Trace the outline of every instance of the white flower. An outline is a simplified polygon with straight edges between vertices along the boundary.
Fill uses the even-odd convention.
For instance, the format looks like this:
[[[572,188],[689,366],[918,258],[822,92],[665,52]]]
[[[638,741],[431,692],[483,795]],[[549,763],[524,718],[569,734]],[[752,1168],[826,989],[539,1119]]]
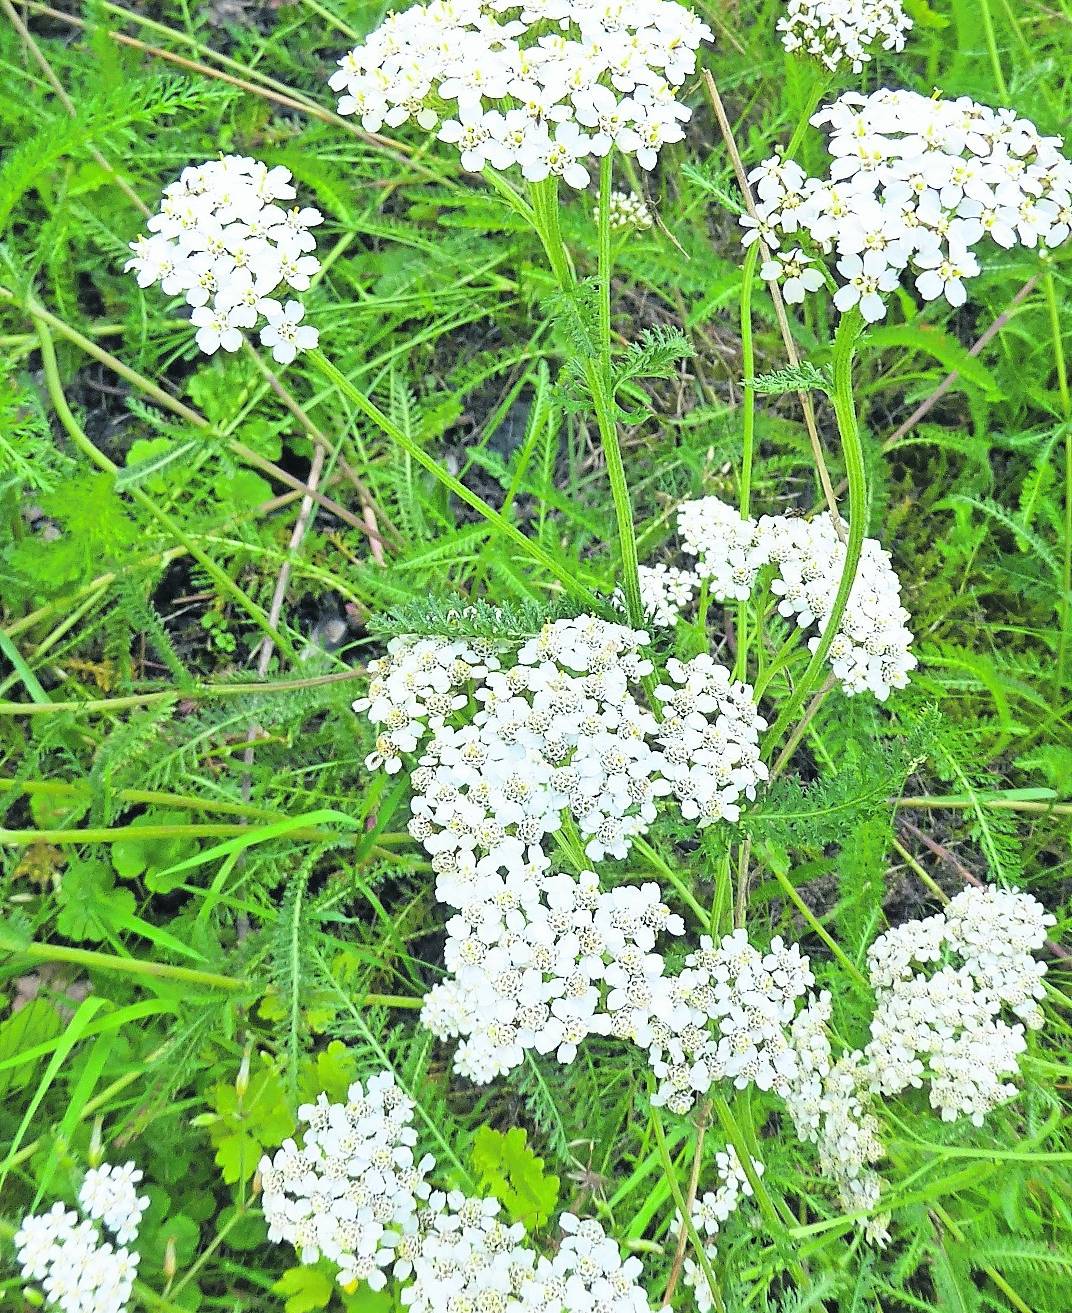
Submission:
[[[321,213],[312,207],[283,208],[274,202],[294,198],[289,169],[269,167],[249,157],[230,156],[184,169],[178,180],[166,186],[159,210],[147,221],[151,236],[131,243],[132,257],[125,265],[143,287],[159,282],[166,295],[182,292],[192,309],[191,320],[197,328],[196,343],[202,352],[235,351],[243,344],[243,330],[255,328],[259,317],[275,313],[272,294],[283,285],[304,292],[321,265],[314,255],[315,241],[309,229],[323,222]],[[295,351],[317,345],[315,329],[293,327],[301,317],[287,307],[282,339],[271,334],[277,360],[293,359]]]
[[[427,131],[436,129],[444,100],[448,104],[439,136],[460,149],[464,169],[520,167],[530,182],[561,176],[571,187],[584,188],[591,177],[586,161],[604,156],[613,147],[635,155],[642,168],[652,168],[662,144],[679,140],[690,111],[675,100],[675,92],[695,71],[697,47],[712,34],[701,20],[673,0],[629,0],[606,7],[587,0],[568,6],[549,0],[521,4],[500,0],[435,0],[390,14],[363,42],[343,57],[329,84],[340,93],[339,114],[357,114],[368,132],[414,120]]]
[[[826,176],[809,177],[796,165],[774,156],[750,172],[757,196],[757,213],[742,220],[746,247],[760,236],[772,251],[788,236],[811,252],[831,255],[844,282],[834,297],[842,313],[857,306],[869,323],[884,317],[884,297],[910,279],[926,301],[944,298],[954,308],[966,301],[965,281],[981,272],[975,249],[987,235],[1003,248],[1060,244],[1072,234],[1072,164],[1060,154],[1061,139],[1041,137],[1031,122],[962,97],[949,102],[909,91],[882,89],[868,95],[848,92],[813,116],[813,124],[829,128],[832,161]],[[885,33],[889,48],[899,48],[901,15],[897,0],[790,0],[790,18],[781,23],[789,44],[806,48],[833,65],[842,58],[867,59],[866,42]],[[783,278],[785,258],[800,260],[798,252],[766,262],[764,278]],[[805,281],[792,287],[794,300],[809,288]]]
[[[846,255],[837,263],[838,272],[846,279],[845,285],[839,288],[834,298],[835,305],[843,313],[858,304],[865,322],[875,322],[885,316],[885,304],[882,294],[894,290],[898,284],[897,274],[888,264],[883,254],[877,251],[868,251],[862,256],[854,253]]]
[[[684,503],[678,509],[678,526],[685,553],[696,558],[696,572],[716,600],[744,600],[750,596],[762,567],[775,564],[778,572],[771,585],[780,613],[803,627],[825,628],[841,576],[846,550],[827,516],[809,520],[789,516],[742,518],[736,509],[712,497]],[[909,648],[913,637],[907,626],[910,617],[900,603],[900,584],[888,555],[875,539],[866,539],[840,627],[828,651],[829,664],[847,694],[868,691],[883,701],[893,688],[903,688],[917,663]],[[848,276],[859,266],[859,278],[867,278],[867,257],[847,256],[842,262]],[[819,638],[808,640],[814,651]]]
[[[781,253],[761,265],[761,277],[766,280],[780,282],[783,298],[789,305],[802,302],[807,292],[815,291],[823,286],[824,280],[820,269],[812,267],[812,260],[799,247],[786,253]]]
[[[63,1313],[127,1313],[140,1256],[121,1246],[136,1236],[148,1199],[138,1197],[135,1188],[143,1175],[131,1162],[119,1167],[105,1165],[87,1172],[79,1192],[79,1202],[88,1215],[84,1220],[58,1203],[44,1215],[25,1217],[14,1237],[15,1253],[24,1278],[40,1285],[47,1304]],[[103,1239],[97,1221],[115,1235],[120,1248]]]
[[[306,308],[298,301],[291,299],[282,308],[277,302],[265,301],[262,307],[268,323],[260,330],[261,343],[271,348],[274,359],[279,363],[286,364],[292,362],[298,352],[315,348],[318,341],[318,330],[301,324]]]
[[[237,351],[242,345],[243,337],[238,325],[243,316],[239,306],[225,303],[221,305],[217,303],[214,309],[204,305],[196,307],[191,314],[191,321],[198,326],[196,341],[199,348],[207,354],[213,354],[220,347],[229,352]]]
[[[871,58],[870,47],[880,44],[884,50],[900,51],[904,48],[906,33],[913,27],[899,0],[788,0],[787,15],[776,23],[785,49],[791,53],[798,51],[819,59],[831,72],[847,63],[857,74]]]

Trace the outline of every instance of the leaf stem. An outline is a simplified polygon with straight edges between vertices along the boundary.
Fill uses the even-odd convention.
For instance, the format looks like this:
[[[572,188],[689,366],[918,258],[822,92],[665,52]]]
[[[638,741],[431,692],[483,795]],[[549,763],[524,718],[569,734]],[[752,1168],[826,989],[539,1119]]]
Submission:
[[[599,305],[597,354],[581,361],[581,368],[592,400],[616,517],[622,573],[621,585],[630,625],[644,629],[645,620],[639,582],[639,568],[635,527],[616,421],[610,338],[610,288],[612,257],[609,221],[609,207],[612,179],[610,154],[601,161],[600,178],[597,282]],[[564,293],[575,293],[578,284],[561,234],[557,179],[552,177],[531,185],[533,220],[553,273]]]
[[[863,452],[853,397],[852,366],[856,347],[865,322],[856,308],[841,316],[835,338],[832,364],[833,376],[832,399],[848,477],[849,520],[844,563],[838,589],[818,643],[806,668],[779,714],[764,743],[764,758],[769,760],[782,738],[820,682],[825,661],[839,629],[857,573],[864,538],[866,514],[866,479]]]

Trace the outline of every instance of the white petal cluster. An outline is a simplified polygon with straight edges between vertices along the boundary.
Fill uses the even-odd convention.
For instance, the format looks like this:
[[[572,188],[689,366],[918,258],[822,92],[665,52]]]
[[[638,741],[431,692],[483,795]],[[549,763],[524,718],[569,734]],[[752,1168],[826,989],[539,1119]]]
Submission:
[[[318,330],[304,324],[304,305],[289,293],[305,291],[320,266],[311,229],[323,220],[315,208],[280,205],[295,198],[290,170],[241,156],[227,156],[184,169],[178,180],[165,188],[159,210],[148,219],[149,234],[130,244],[133,255],[124,268],[135,272],[141,288],[159,283],[165,295],[183,295],[190,308],[198,347],[207,354],[240,349],[245,330],[254,329],[263,318],[260,339],[281,365],[291,362],[298,352],[317,346]]]
[[[718,1253],[715,1238],[723,1225],[739,1206],[743,1198],[752,1196],[753,1190],[733,1146],[728,1144],[726,1149],[716,1154],[716,1168],[720,1183],[715,1191],[707,1191],[695,1199],[691,1212],[691,1220],[698,1235],[703,1239],[706,1256],[713,1263]],[[683,1270],[683,1284],[692,1289],[699,1313],[708,1313],[715,1303],[707,1277],[700,1263],[686,1252]],[[762,1176],[765,1167],[759,1160],[752,1158],[752,1168],[757,1176]],[[680,1218],[676,1217],[671,1231],[677,1235],[680,1231]]]
[[[427,1228],[414,1261],[413,1279],[401,1290],[401,1302],[413,1313],[470,1313],[470,1309],[500,1313],[650,1313],[649,1303],[638,1281],[643,1269],[638,1258],[622,1259],[616,1242],[607,1236],[599,1222],[562,1213],[559,1224],[564,1237],[554,1257],[540,1255],[525,1243],[525,1227],[519,1223],[509,1226],[499,1220],[499,1201],[470,1197],[456,1192],[436,1198],[423,1223]]]
[[[364,42],[345,55],[330,83],[339,92],[338,113],[358,116],[366,131],[397,127],[411,119],[459,149],[462,168],[476,172],[518,165],[529,182],[558,176],[577,189],[590,181],[588,163],[616,147],[650,170],[663,144],[680,140],[691,111],[676,100],[675,92],[695,70],[698,44],[712,35],[710,29],[686,8],[670,0],[524,0],[436,0],[390,14]]]
[[[522,1063],[526,1050],[554,1054],[559,1062],[572,1062],[579,1044],[589,1035],[609,1033],[623,1008],[648,1016],[671,988],[663,976],[665,961],[655,948],[658,933],[683,934],[684,923],[663,904],[657,883],[601,890],[595,873],[587,870],[578,877],[537,871],[529,875],[479,875],[463,884],[454,873],[439,878],[436,896],[460,909],[448,923],[445,962],[452,976],[429,992],[420,1018],[439,1038],[463,1037],[454,1057],[455,1070],[475,1083],[485,1083]]]
[[[783,1092],[787,1108],[800,1139],[817,1145],[821,1172],[835,1187],[845,1212],[872,1212],[886,1183],[872,1168],[885,1154],[878,1121],[870,1109],[871,1095],[864,1056],[860,1051],[848,1052],[835,1062],[826,1029],[831,1015],[831,995],[827,991],[809,997],[808,1004],[796,1015],[791,1028],[791,1042],[798,1059],[796,1071]],[[888,1215],[875,1214],[863,1220],[863,1231],[872,1242],[881,1245],[886,1243]]]
[[[639,565],[638,570],[641,599],[646,623],[655,629],[669,629],[674,627],[682,614],[692,604],[699,585],[699,580],[695,572],[659,563],[653,566]],[[624,596],[620,588],[614,592],[613,600],[617,610],[626,611]]]
[[[872,57],[870,47],[879,45],[886,50],[899,52],[905,47],[906,34],[914,25],[898,0],[789,0],[786,15],[777,22],[777,30],[782,33],[782,44],[789,53],[800,52],[818,59],[831,73],[843,65],[849,65],[857,74]]]
[[[651,828],[659,797],[674,795],[684,817],[705,825],[718,818],[736,819],[740,796],[754,797],[755,782],[766,778],[756,745],[764,722],[753,707],[751,687],[735,682],[707,656],[668,666],[674,686],[661,685],[662,722],[633,695],[654,666],[644,653],[649,635],[590,616],[552,622],[511,656],[496,657],[491,645],[439,639],[395,639],[375,666],[368,696],[354,704],[381,732],[366,765],[392,771],[431,734],[414,772],[411,832],[426,847],[438,872],[520,874],[526,880],[548,864],[547,845],[568,820],[578,830],[588,859],[625,858],[634,839]]]
[[[148,1199],[137,1195],[135,1188],[142,1175],[131,1162],[121,1167],[106,1166],[88,1171],[78,1196],[86,1217],[57,1203],[46,1214],[25,1217],[14,1237],[15,1254],[23,1279],[39,1285],[48,1306],[64,1313],[124,1313],[131,1298],[140,1255],[124,1247],[135,1240]],[[103,1238],[101,1226],[115,1237],[115,1244]]]
[[[402,636],[389,640],[386,656],[372,660],[367,667],[370,677],[367,696],[353,702],[353,710],[365,715],[378,732],[374,752],[365,758],[366,769],[384,769],[389,775],[401,771],[403,754],[413,754],[428,735],[443,728],[447,717],[468,706],[470,685],[482,680],[500,665],[493,645],[483,640],[455,641],[437,637],[425,638]]]
[[[702,936],[699,950],[687,955],[684,968],[670,983],[667,1001],[651,1019],[640,1018],[632,1028],[631,1037],[649,1049],[649,1059],[659,1084],[652,1103],[682,1114],[716,1081],[729,1080],[740,1090],[753,1083],[760,1089],[783,1093],[795,1075],[798,1061],[788,1030],[796,1009],[796,1002],[814,982],[808,958],[776,936],[766,954],[751,946],[743,929],[725,936],[717,946],[709,936]]]
[[[301,1106],[297,1115],[305,1127],[301,1146],[289,1138],[273,1156],[265,1156],[259,1164],[263,1209],[271,1241],[293,1244],[303,1263],[316,1263],[322,1255],[338,1265],[340,1284],[365,1281],[374,1290],[385,1286],[387,1268],[406,1264],[418,1213],[432,1191],[425,1178],[435,1162],[431,1156],[415,1157],[416,1132],[412,1126],[413,1105],[388,1071],[351,1084],[345,1103],[332,1103],[322,1093],[314,1103]]]
[[[696,571],[717,601],[745,600],[755,588],[760,571],[770,564],[777,569],[770,588],[779,599],[778,612],[802,627],[824,632],[842,575],[846,550],[828,517],[763,516],[758,520],[747,519],[715,496],[684,503],[678,510],[679,529],[685,552],[696,557]],[[910,649],[913,636],[907,625],[910,618],[900,601],[900,584],[888,554],[875,539],[865,539],[855,578],[839,628],[827,655],[830,667],[848,696],[866,691],[883,701],[892,689],[905,687],[917,662]],[[819,636],[808,640],[812,651],[818,646]]]
[[[646,231],[653,226],[654,218],[645,200],[636,193],[615,190],[610,193],[609,204],[609,221],[611,229],[615,231],[623,231],[627,230]],[[599,215],[598,204],[593,211],[593,217],[598,223]]]
[[[966,301],[965,281],[981,272],[975,249],[986,236],[1004,248],[1059,246],[1072,232],[1072,163],[1061,154],[1061,138],[1041,136],[1033,124],[1004,109],[992,109],[965,97],[947,101],[904,90],[881,89],[867,96],[851,91],[818,112],[810,121],[830,129],[831,168],[824,177],[810,177],[794,162],[774,156],[749,173],[756,195],[757,216],[743,218],[745,246],[761,237],[776,253],[767,276],[792,278],[792,299],[821,285],[796,257],[810,258],[800,247],[833,259],[839,280],[834,302],[842,313],[856,306],[869,323],[885,316],[885,296],[908,278],[925,302],[943,298],[955,308]],[[776,254],[784,241],[792,256]]]
[[[623,1260],[617,1245],[596,1221],[564,1213],[559,1218],[562,1239],[553,1258],[542,1255],[526,1244],[525,1225],[501,1221],[499,1200],[431,1189],[425,1177],[435,1164],[431,1155],[415,1160],[416,1133],[411,1124],[414,1106],[387,1070],[351,1086],[345,1103],[332,1103],[324,1093],[298,1111],[305,1128],[301,1148],[291,1139],[259,1165],[270,1242],[293,1244],[303,1265],[327,1258],[338,1266],[338,1282],[349,1290],[360,1281],[377,1291],[386,1285],[388,1268],[399,1284],[401,1303],[415,1313],[651,1313],[640,1279],[643,1267],[637,1257]]]
[[[683,818],[704,828],[717,820],[738,821],[742,796],[754,801],[758,784],[768,778],[768,768],[760,758],[759,734],[768,724],[756,709],[752,686],[732,679],[728,670],[704,652],[685,663],[671,657],[665,665],[669,681],[657,686],[654,694],[664,705],[656,739],[661,748],[660,770],[678,804]]]
[[[103,1164],[86,1172],[78,1197],[80,1206],[91,1219],[102,1222],[120,1244],[128,1244],[134,1241],[140,1228],[142,1215],[149,1205],[149,1196],[137,1196],[137,1186],[144,1176],[132,1161],[120,1166]]]
[[[870,973],[878,1001],[867,1048],[868,1078],[873,1090],[887,1096],[928,1083],[930,1103],[949,1122],[964,1116],[979,1126],[992,1108],[1014,1096],[1015,1086],[1003,1078],[1017,1072],[1018,1058],[1026,1047],[1025,1028],[1038,1029],[1044,1021],[1037,1001],[1043,997],[1044,964],[1032,956],[1045,942],[1047,927],[1055,921],[1032,896],[1013,890],[968,888],[956,896],[943,914],[903,925],[876,940],[868,954]],[[929,973],[914,968],[925,965],[935,967]]]

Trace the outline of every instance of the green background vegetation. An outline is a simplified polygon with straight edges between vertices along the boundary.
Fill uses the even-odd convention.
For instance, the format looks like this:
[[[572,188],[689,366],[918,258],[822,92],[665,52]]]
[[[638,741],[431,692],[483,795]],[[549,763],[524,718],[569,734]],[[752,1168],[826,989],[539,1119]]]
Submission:
[[[298,1101],[390,1063],[419,1103],[418,1123],[443,1181],[493,1191],[540,1235],[557,1207],[591,1211],[646,1257],[657,1302],[671,1262],[672,1174],[683,1189],[697,1141],[690,1119],[651,1120],[641,1052],[590,1041],[570,1068],[539,1060],[484,1091],[462,1084],[411,1008],[438,975],[443,926],[425,860],[406,834],[406,779],[365,772],[370,732],[349,710],[392,610],[431,632],[463,595],[508,607],[521,630],[564,606],[560,589],[297,362],[277,388],[249,352],[206,360],[156,288],[142,294],[121,266],[148,207],[185,164],[233,150],[286,166],[327,219],[317,233],[325,272],[307,301],[327,355],[412,438],[603,594],[617,581],[614,513],[591,416],[567,378],[581,345],[532,235],[447,149],[412,132],[384,146],[334,116],[326,80],[337,58],[383,11],[366,3],[161,0],[128,10],[104,0],[62,11],[0,0],[0,730],[3,867],[0,890],[0,1308],[22,1307],[7,1236],[32,1205],[72,1196],[98,1122],[111,1159],[136,1158],[151,1187],[136,1308],[168,1310],[392,1310],[394,1297],[334,1292],[331,1277],[268,1245],[251,1187],[259,1154],[291,1131]],[[920,670],[886,706],[831,696],[817,712],[786,775],[743,824],[754,851],[749,931],[805,940],[847,1043],[863,1042],[869,1005],[814,933],[818,923],[854,964],[884,925],[927,912],[970,877],[1025,886],[1067,922],[1072,771],[1072,415],[1067,366],[1069,253],[991,250],[961,312],[897,297],[856,364],[869,487],[868,531],[892,549],[914,625]],[[1072,1268],[1068,961],[1052,962],[1046,1028],[1024,1063],[1023,1094],[980,1129],[944,1126],[912,1099],[888,1106],[894,1241],[882,1254],[863,1247],[819,1178],[813,1154],[778,1127],[775,1101],[752,1101],[770,1188],[796,1222],[774,1233],[747,1207],[719,1239],[727,1309],[1067,1310]],[[697,79],[688,136],[643,183],[660,224],[617,248],[613,300],[617,346],[683,331],[693,354],[632,383],[623,444],[642,560],[672,559],[673,507],[688,495],[737,496],[742,407],[741,273],[732,167]],[[1066,0],[915,0],[909,46],[832,87],[898,85],[1011,106],[1050,133],[1066,130],[1072,105],[1072,12]],[[784,57],[773,29],[780,5],[701,6],[717,37],[705,54],[749,165],[784,143],[817,89],[817,73]],[[755,511],[811,510],[818,488],[795,394],[759,398]],[[275,652],[262,679],[256,664],[315,442],[329,447],[317,514],[292,562]],[[738,856],[720,831],[686,855],[669,828],[652,839],[705,904]],[[592,194],[563,194],[563,232],[583,275],[596,266]],[[786,363],[772,305],[758,282],[752,294],[757,374]],[[819,367],[829,360],[831,313],[818,298],[794,319],[799,354]],[[118,469],[99,469],[68,439],[69,419]],[[920,420],[906,423],[953,369],[957,377]],[[821,139],[809,133],[802,158],[820,167]],[[830,407],[818,399],[821,432],[834,433]],[[639,859],[620,878],[652,878]]]

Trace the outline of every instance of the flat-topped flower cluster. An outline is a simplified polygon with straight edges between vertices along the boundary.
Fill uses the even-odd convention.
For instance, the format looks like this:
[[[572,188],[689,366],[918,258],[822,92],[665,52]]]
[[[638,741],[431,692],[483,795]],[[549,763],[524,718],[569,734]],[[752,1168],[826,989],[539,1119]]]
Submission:
[[[555,0],[434,0],[389,15],[363,43],[344,56],[330,86],[341,93],[338,113],[357,115],[367,131],[398,127],[411,119],[459,149],[462,167],[470,171],[518,165],[529,182],[558,176],[577,189],[590,181],[588,163],[616,147],[650,170],[663,144],[680,140],[691,111],[676,100],[675,91],[695,71],[697,46],[713,34],[699,18],[672,0],[577,0],[568,4]]]
[[[159,283],[165,295],[182,295],[190,307],[198,346],[204,353],[239,350],[245,330],[252,329],[263,319],[259,337],[278,363],[290,363],[298,352],[317,346],[318,330],[303,324],[304,305],[288,293],[308,290],[312,276],[320,269],[311,228],[322,222],[321,212],[311,207],[282,207],[296,196],[289,169],[242,156],[228,156],[184,169],[177,181],[166,186],[159,210],[148,219],[149,237],[141,236],[130,245],[133,255],[124,268],[135,272],[141,288]]]
[[[991,886],[967,888],[951,900],[943,913],[904,923],[876,939],[868,952],[869,979],[877,998],[866,1049],[847,1052],[835,1060],[827,1030],[832,1010],[829,992],[811,997],[792,1023],[792,1043],[799,1062],[785,1094],[787,1108],[801,1138],[817,1144],[822,1171],[835,1185],[846,1211],[874,1211],[885,1183],[873,1168],[884,1154],[874,1102],[929,1083],[929,1101],[947,1122],[966,1117],[979,1126],[993,1108],[1015,1096],[1016,1086],[1001,1078],[1015,1074],[1026,1044],[1024,1030],[1041,1028],[1044,964],[1032,955],[1045,944],[1047,927],[1056,921],[1032,895]],[[876,1244],[886,1242],[888,1217],[876,1213],[866,1220],[864,1230]],[[1011,1024],[1003,1018],[1006,1012],[1017,1019]]]
[[[788,515],[748,518],[720,499],[712,496],[680,504],[676,515],[683,552],[696,561],[691,571],[661,565],[640,567],[642,600],[652,625],[671,626],[690,605],[702,583],[716,602],[743,601],[751,596],[765,567],[774,566],[770,589],[779,598],[778,613],[818,633],[808,641],[813,651],[825,630],[842,575],[846,549],[827,515],[810,519]],[[865,539],[857,572],[839,628],[828,653],[828,662],[846,695],[867,691],[883,701],[892,689],[904,687],[917,662],[910,649],[913,636],[907,625],[910,618],[900,601],[900,584],[888,554],[875,539]]]
[[[368,695],[353,704],[381,732],[365,765],[393,772],[430,737],[411,776],[414,793],[410,831],[430,853],[437,870],[534,871],[546,866],[548,847],[566,828],[575,827],[589,859],[622,858],[655,821],[658,798],[672,798],[682,816],[701,827],[720,819],[737,820],[741,798],[753,798],[767,771],[759,756],[758,735],[766,724],[755,708],[751,690],[706,655],[666,665],[667,679],[655,687],[659,716],[641,700],[640,682],[655,672],[645,651],[649,635],[590,616],[547,623],[539,635],[510,652],[484,640],[391,639],[386,657],[371,663]]]
[[[596,1221],[565,1213],[558,1219],[563,1238],[553,1258],[542,1255],[525,1243],[526,1227],[501,1221],[499,1200],[431,1189],[427,1177],[436,1162],[429,1154],[415,1160],[414,1104],[387,1070],[351,1085],[345,1102],[331,1102],[324,1094],[298,1110],[304,1129],[301,1146],[289,1139],[273,1156],[264,1156],[259,1168],[270,1241],[293,1244],[302,1263],[316,1263],[322,1255],[336,1264],[339,1283],[348,1289],[363,1281],[373,1290],[383,1289],[390,1271],[400,1284],[400,1301],[414,1313],[451,1313],[483,1309],[508,1313],[651,1313],[641,1284],[642,1266],[637,1258],[622,1259],[618,1246]]]
[[[902,51],[913,24],[899,0],[789,0],[786,15],[776,23],[784,47],[789,53],[799,52],[815,58],[832,72],[847,64],[857,73],[872,59],[871,48],[877,45],[887,51]]]
[[[1045,944],[1047,927],[1056,922],[1031,895],[995,887],[966,889],[952,900],[943,913],[898,927],[875,941],[867,956],[879,1003],[871,1026],[872,1040],[866,1050],[871,1088],[885,1097],[928,1082],[930,1103],[947,1122],[966,1117],[979,1126],[992,1108],[1016,1095],[1016,1086],[1003,1078],[1016,1073],[1019,1055],[1026,1049],[1025,1030],[1042,1027],[1041,1000],[1046,966],[1032,955]]]
[[[131,1161],[122,1166],[104,1165],[86,1172],[78,1196],[85,1217],[57,1202],[46,1214],[26,1216],[14,1237],[15,1254],[23,1279],[39,1285],[48,1305],[64,1313],[124,1313],[132,1294],[140,1256],[125,1247],[136,1240],[142,1216],[150,1201],[136,1192],[143,1175]],[[109,1232],[115,1242],[103,1238]]]
[[[760,237],[775,254],[760,270],[767,279],[792,279],[787,295],[797,300],[824,283],[824,257],[833,257],[838,277],[834,302],[842,313],[858,306],[865,320],[875,321],[885,316],[885,297],[908,277],[926,302],[943,297],[954,308],[966,300],[965,281],[981,272],[976,249],[986,236],[1002,247],[1054,247],[1066,241],[1072,228],[1072,163],[1061,154],[1062,139],[1042,136],[1031,122],[1006,109],[995,110],[965,97],[945,101],[905,90],[882,89],[868,95],[850,91],[814,115],[812,124],[829,127],[832,163],[825,177],[809,177],[797,163],[774,156],[749,173],[757,196],[755,217],[743,216],[746,246]]]

